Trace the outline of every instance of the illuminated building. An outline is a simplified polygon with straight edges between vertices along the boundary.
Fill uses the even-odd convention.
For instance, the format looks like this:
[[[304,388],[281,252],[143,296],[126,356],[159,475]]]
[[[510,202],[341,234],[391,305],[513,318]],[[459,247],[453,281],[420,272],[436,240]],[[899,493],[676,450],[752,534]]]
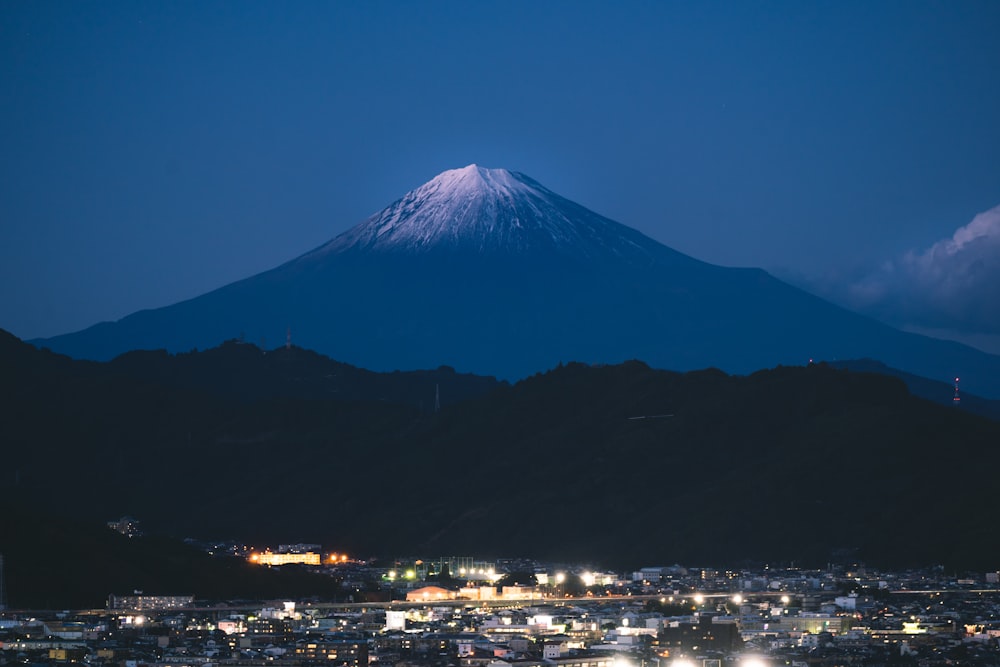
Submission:
[[[247,632],[253,635],[261,635],[276,638],[282,636],[291,636],[293,633],[292,623],[287,619],[261,616],[262,617],[248,617],[247,622]]]
[[[456,592],[443,588],[435,586],[427,586],[407,592],[406,601],[434,601],[456,599],[457,595]]]
[[[450,556],[427,561],[417,560],[414,564],[414,568],[417,578],[424,579],[431,575],[447,571],[451,577],[458,579],[488,581],[495,578],[496,562],[478,561],[471,557],[462,557]]]
[[[695,623],[683,622],[673,622],[665,626],[659,636],[659,645],[671,649],[677,648],[687,652],[702,650],[729,651],[735,651],[742,648],[742,640],[738,625],[732,621],[722,621],[714,619],[711,615],[701,615]]]
[[[111,609],[140,610],[149,609],[167,609],[189,607],[193,605],[194,597],[181,595],[169,596],[161,596],[136,594],[123,596],[109,595],[108,606]]]
[[[463,587],[459,592],[459,597],[472,600],[492,600],[497,598],[496,589],[494,586],[474,586],[472,587]]]
[[[300,661],[324,662],[328,664],[346,667],[368,667],[368,647],[366,640],[309,640],[297,642],[295,646],[295,657]]]
[[[255,553],[251,554],[248,560],[255,564],[277,566],[289,564],[321,565],[321,555],[315,552],[295,553],[275,553],[268,551],[261,553]]]
[[[246,632],[247,627],[243,619],[235,618],[230,618],[228,619],[222,619],[218,621],[217,626],[218,630],[228,635],[242,633]]]
[[[535,586],[503,586],[501,589],[501,594],[500,598],[504,600],[529,600],[538,597],[542,597],[536,591]]]

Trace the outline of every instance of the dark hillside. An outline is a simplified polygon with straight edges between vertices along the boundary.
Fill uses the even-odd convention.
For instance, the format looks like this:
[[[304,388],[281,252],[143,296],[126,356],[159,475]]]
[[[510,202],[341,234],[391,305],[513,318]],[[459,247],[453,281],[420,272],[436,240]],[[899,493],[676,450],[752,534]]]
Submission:
[[[877,373],[901,378],[905,383],[912,394],[943,405],[954,405],[954,384],[925,378],[889,367],[877,361],[868,359],[829,362],[831,366],[858,372]],[[966,411],[1000,421],[1000,400],[986,399],[962,390],[958,407]]]
[[[237,399],[110,372],[99,364],[75,362],[11,342],[4,347],[0,394],[6,409],[0,428],[6,461],[0,491],[73,516],[99,521],[133,514],[151,529],[180,536],[268,541],[317,541],[331,549],[366,554],[462,554],[544,557],[631,566],[660,562],[733,562],[745,559],[825,564],[834,551],[853,550],[874,565],[939,564],[994,569],[1000,540],[983,519],[998,511],[992,474],[1000,460],[1000,424],[912,396],[901,379],[825,366],[780,367],[739,378],[714,370],[680,373],[652,370],[640,362],[597,367],[571,363],[433,413],[387,402],[281,398]]]
[[[551,555],[630,557],[645,561],[743,558],[823,562],[836,548],[856,548],[871,560],[887,562],[992,562],[987,545],[996,541],[967,508],[993,508],[989,470],[998,457],[992,446],[1000,433],[995,423],[911,397],[901,381],[877,375],[849,373],[821,366],[776,369],[737,379],[712,370],[685,374],[658,372],[633,363],[597,369],[575,364],[526,381],[450,413],[423,436],[439,456],[467,441],[493,455],[479,473],[498,484],[495,496],[467,495],[461,508],[439,509],[448,529],[434,532],[435,522],[415,530],[414,538],[430,536],[447,544],[465,534],[502,544],[497,533]]]
[[[73,521],[17,504],[7,506],[0,516],[0,552],[4,556],[7,608],[23,609],[103,608],[110,594],[127,595],[138,589],[149,595],[194,595],[199,600],[251,599],[257,600],[318,596],[333,600],[341,592],[337,579],[290,568],[259,568],[234,558],[213,558],[178,541],[159,537],[128,538],[95,522]]]
[[[434,370],[378,373],[335,361],[321,354],[293,346],[265,351],[252,344],[231,340],[216,348],[172,355],[163,350],[127,352],[106,365],[107,372],[181,389],[194,389],[241,400],[259,400],[273,398],[359,400],[375,400],[398,404],[409,404],[428,412],[433,411],[436,396],[442,406],[487,393],[501,384],[495,378],[457,373],[446,365]]]

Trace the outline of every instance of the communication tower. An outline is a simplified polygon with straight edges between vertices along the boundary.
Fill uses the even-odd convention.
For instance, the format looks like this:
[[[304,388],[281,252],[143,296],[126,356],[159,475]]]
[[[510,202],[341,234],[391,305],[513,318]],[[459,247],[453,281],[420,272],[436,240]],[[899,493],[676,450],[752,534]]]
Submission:
[[[955,376],[954,383],[954,391],[953,404],[957,406],[960,405],[961,398],[960,397],[959,384],[960,378]]]

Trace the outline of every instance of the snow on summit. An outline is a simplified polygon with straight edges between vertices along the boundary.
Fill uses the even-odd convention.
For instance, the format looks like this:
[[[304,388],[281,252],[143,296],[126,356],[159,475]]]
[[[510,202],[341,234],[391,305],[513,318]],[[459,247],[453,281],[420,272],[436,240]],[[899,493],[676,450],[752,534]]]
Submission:
[[[495,254],[556,252],[561,255],[599,256],[604,255],[647,257],[666,248],[634,230],[612,221],[558,195],[523,174],[503,169],[491,169],[473,165],[443,172],[360,224],[306,256],[315,258],[333,253],[365,251],[416,254],[444,251],[458,251],[481,254]]]
[[[416,192],[428,190],[437,193],[445,192],[445,196],[465,195],[472,196],[479,194],[492,193],[499,196],[513,196],[519,192],[528,192],[535,189],[524,180],[519,180],[518,175],[504,169],[489,169],[473,164],[467,167],[443,172],[420,188]]]

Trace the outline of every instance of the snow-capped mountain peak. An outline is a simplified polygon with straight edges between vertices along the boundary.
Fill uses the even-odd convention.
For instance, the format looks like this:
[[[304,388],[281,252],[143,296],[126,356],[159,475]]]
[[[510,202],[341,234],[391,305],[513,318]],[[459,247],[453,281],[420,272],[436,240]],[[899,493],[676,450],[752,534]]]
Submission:
[[[492,169],[472,164],[462,168],[443,172],[353,228],[305,256],[311,258],[356,251],[401,253],[414,255],[446,251],[494,255],[556,252],[562,256],[570,255],[592,257],[603,255],[648,257],[663,251],[664,247],[639,233],[595,213],[556,194],[524,174],[504,169]]]
[[[415,191],[430,196],[444,195],[450,197],[458,195],[473,196],[491,194],[495,196],[510,196],[532,190],[523,176],[504,169],[491,169],[472,164],[463,168],[445,171]]]

